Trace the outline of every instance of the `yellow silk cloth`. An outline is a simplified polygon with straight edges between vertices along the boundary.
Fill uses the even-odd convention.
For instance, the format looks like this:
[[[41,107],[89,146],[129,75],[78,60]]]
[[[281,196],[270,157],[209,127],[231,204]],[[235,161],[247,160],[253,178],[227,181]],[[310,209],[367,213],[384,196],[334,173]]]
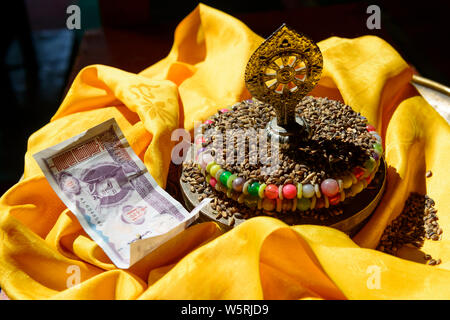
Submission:
[[[165,186],[173,144],[169,138],[173,129],[181,127],[192,130],[194,120],[204,120],[221,108],[249,97],[243,79],[246,62],[262,40],[238,20],[208,6],[199,5],[176,29],[173,47],[167,57],[139,74],[134,74],[102,65],[88,66],[80,72],[56,114],[47,125],[32,135],[29,140],[23,179],[2,196],[0,203],[0,285],[12,299],[307,299],[450,299],[450,203],[448,178],[450,174],[450,127],[409,85],[413,71],[389,44],[374,36],[346,39],[333,37],[319,43],[324,57],[324,69],[321,81],[311,94],[342,100],[367,117],[385,139],[386,160],[389,167],[387,189],[380,205],[367,225],[352,239],[343,233],[331,228],[307,225],[290,227],[277,219],[265,217],[253,218],[224,234],[213,221],[192,226],[127,270],[117,269],[98,246],[82,229],[77,220],[54,193],[32,156],[36,152],[60,142],[112,117],[117,120],[130,144],[160,185]],[[422,250],[443,261],[441,265],[432,267],[417,258],[418,250],[401,249],[397,258],[374,250],[385,227],[399,214],[410,191],[426,192],[435,200],[440,224],[444,231],[442,241],[426,241]],[[432,170],[434,176],[425,180],[425,170]]]

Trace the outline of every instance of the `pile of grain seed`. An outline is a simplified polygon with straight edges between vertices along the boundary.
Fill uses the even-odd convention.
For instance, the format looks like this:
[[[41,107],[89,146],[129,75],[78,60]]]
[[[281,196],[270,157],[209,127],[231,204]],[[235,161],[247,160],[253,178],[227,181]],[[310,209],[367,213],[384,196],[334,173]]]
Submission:
[[[217,163],[221,164],[223,169],[237,174],[247,180],[252,179],[261,183],[271,184],[300,183],[320,183],[324,178],[341,176],[356,166],[361,166],[370,156],[376,139],[366,130],[367,120],[349,106],[337,101],[324,98],[315,98],[307,95],[299,104],[296,109],[297,114],[304,117],[313,132],[310,140],[294,149],[290,148],[280,150],[279,157],[280,168],[273,172],[262,172],[260,161],[249,161],[258,157],[258,147],[235,137],[242,134],[242,129],[264,129],[269,121],[275,116],[275,112],[271,106],[255,100],[251,101],[244,101],[234,106],[231,112],[220,112],[211,119],[215,123],[203,125],[203,133],[205,141],[202,146],[212,151]],[[230,144],[234,146],[231,151],[226,149],[227,139],[234,139]],[[235,153],[241,147],[246,151],[243,155]],[[267,144],[267,157],[271,156],[270,144]],[[216,139],[218,133],[223,134],[223,141]],[[228,160],[223,163],[222,159]]]
[[[397,251],[403,246],[407,246],[421,248],[425,239],[430,239],[436,241],[440,240],[443,231],[438,222],[437,211],[434,207],[435,203],[433,199],[426,195],[422,195],[418,193],[411,193],[406,201],[403,209],[399,216],[388,225],[383,234],[376,249],[396,256]],[[434,259],[429,255],[425,253],[424,258],[429,265],[436,265],[441,263],[441,259]]]

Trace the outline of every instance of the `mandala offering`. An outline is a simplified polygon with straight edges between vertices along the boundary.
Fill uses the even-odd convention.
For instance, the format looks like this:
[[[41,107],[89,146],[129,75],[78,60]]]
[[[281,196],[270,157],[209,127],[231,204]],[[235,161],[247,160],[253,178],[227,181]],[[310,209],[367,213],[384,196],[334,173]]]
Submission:
[[[194,163],[185,165],[185,170],[203,177],[204,189],[211,189],[217,199],[227,199],[226,209],[242,214],[242,205],[254,212],[243,216],[279,214],[281,219],[298,223],[294,217],[310,216],[322,222],[328,216],[344,215],[343,206],[361,202],[358,196],[373,185],[373,181],[381,170],[383,151],[381,137],[367,119],[344,103],[326,98],[307,96],[319,80],[323,62],[319,48],[308,38],[283,25],[256,50],[248,62],[245,77],[247,87],[253,97],[227,108],[221,109],[200,126],[191,151],[194,157]],[[380,192],[362,201],[373,207],[373,201]],[[190,174],[185,174],[186,181]],[[384,167],[381,176],[383,181]]]
[[[294,205],[300,210],[300,203],[308,202],[310,209],[332,206],[358,194],[370,184],[379,167],[382,150],[380,136],[367,124],[367,120],[356,113],[349,107],[339,102],[321,98],[306,97],[297,107],[296,113],[306,115],[316,120],[310,123],[310,127],[314,133],[308,142],[294,148],[287,148],[280,150],[280,165],[278,170],[263,172],[259,163],[251,163],[251,152],[245,154],[241,161],[227,161],[228,150],[224,148],[220,156],[214,145],[215,134],[230,130],[228,138],[237,137],[243,126],[250,124],[252,128],[263,129],[268,124],[265,115],[275,113],[269,105],[256,101],[245,101],[232,107],[230,112],[216,114],[212,119],[213,123],[205,123],[203,138],[198,140],[196,146],[196,158],[208,183],[217,190],[226,193],[241,203],[259,203],[265,210],[272,211],[278,207],[277,212],[288,205],[293,209]],[[239,150],[239,143],[244,144],[245,140],[234,139],[233,150]]]

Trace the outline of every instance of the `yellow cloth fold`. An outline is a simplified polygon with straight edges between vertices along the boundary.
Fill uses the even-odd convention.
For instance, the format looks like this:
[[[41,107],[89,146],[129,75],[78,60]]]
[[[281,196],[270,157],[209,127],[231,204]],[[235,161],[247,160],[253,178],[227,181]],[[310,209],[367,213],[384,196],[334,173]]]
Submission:
[[[165,187],[172,149],[171,132],[179,126],[191,131],[195,120],[203,121],[218,109],[249,97],[243,75],[247,61],[262,39],[236,19],[201,3],[176,29],[173,47],[166,58],[138,74],[134,74],[102,65],[88,66],[79,73],[60,107],[49,123],[30,137],[25,158],[24,178],[0,198],[0,286],[12,299],[372,299],[450,299],[450,246],[447,234],[450,230],[450,201],[447,195],[450,189],[446,176],[450,174],[450,127],[424,99],[416,95],[408,83],[413,72],[395,50],[383,40],[372,36],[350,39],[333,37],[319,43],[324,57],[323,78],[311,94],[342,100],[367,117],[377,128],[385,140],[386,160],[389,167],[387,189],[381,203],[368,223],[353,239],[334,229],[317,226],[288,226],[275,218],[260,217],[251,219],[224,234],[213,221],[192,226],[144,258],[128,270],[118,270],[98,246],[83,230],[74,216],[54,193],[32,156],[36,152],[58,143],[110,118],[115,118],[131,145],[160,185]],[[386,225],[399,214],[409,191],[427,192],[435,201],[440,224],[444,231],[441,242],[425,241],[424,251],[442,259],[442,265],[433,267],[408,260],[414,258],[414,250],[405,248],[395,257],[374,250]],[[433,177],[425,179],[425,170],[433,170]]]

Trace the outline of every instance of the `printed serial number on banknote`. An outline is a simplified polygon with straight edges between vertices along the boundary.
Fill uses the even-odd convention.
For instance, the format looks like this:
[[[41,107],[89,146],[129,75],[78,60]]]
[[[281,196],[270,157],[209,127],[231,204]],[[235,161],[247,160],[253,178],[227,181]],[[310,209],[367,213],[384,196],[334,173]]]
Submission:
[[[182,230],[196,219],[201,208],[211,200],[206,199],[190,212],[158,185],[139,158],[130,147],[114,118],[103,123],[57,145],[42,151],[34,155],[50,184],[57,194],[76,217],[85,231],[105,252],[117,267],[126,269]]]

